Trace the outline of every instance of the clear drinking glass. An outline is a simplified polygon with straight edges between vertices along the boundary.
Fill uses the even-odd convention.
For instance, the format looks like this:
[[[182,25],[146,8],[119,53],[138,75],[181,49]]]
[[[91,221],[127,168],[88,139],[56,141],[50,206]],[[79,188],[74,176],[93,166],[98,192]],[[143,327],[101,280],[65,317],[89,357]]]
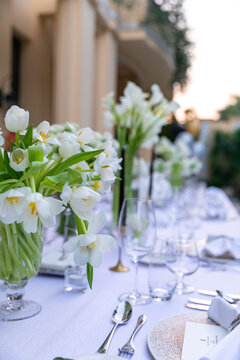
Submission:
[[[119,301],[126,300],[130,301],[134,304],[145,304],[151,302],[151,297],[147,294],[143,294],[138,291],[138,263],[140,259],[151,252],[154,247],[156,239],[156,222],[154,208],[153,204],[151,200],[142,200],[135,198],[125,199],[122,206],[119,219],[118,229],[121,246],[125,252],[132,260],[135,266],[135,275],[134,288],[132,293],[126,293],[119,296]]]
[[[175,291],[177,294],[181,294],[190,293],[194,291],[194,287],[187,285],[183,282],[184,276],[193,274],[198,268],[199,264],[199,260],[197,247],[195,241],[191,239],[187,238],[179,238],[168,243],[168,252],[169,256],[167,257],[166,264],[169,269],[176,274],[177,278],[177,283]]]

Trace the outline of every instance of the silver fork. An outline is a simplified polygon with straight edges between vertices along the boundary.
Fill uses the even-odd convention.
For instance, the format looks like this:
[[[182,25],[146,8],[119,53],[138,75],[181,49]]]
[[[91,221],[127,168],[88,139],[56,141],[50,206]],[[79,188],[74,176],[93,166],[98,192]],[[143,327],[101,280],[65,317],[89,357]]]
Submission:
[[[119,351],[119,355],[122,357],[126,357],[126,358],[130,357],[134,354],[135,350],[135,347],[133,343],[133,339],[138,330],[142,327],[147,320],[147,316],[146,315],[142,315],[138,318],[136,326],[130,338],[126,344],[120,349],[118,349]]]

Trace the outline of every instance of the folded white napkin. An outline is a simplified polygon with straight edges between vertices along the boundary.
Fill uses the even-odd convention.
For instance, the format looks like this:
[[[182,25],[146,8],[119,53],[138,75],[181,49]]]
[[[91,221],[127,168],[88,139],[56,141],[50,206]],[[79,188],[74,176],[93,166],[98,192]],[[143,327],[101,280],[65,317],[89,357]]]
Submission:
[[[207,245],[203,248],[202,253],[205,256],[218,257],[236,259],[240,259],[240,239],[231,238],[227,236],[223,235],[219,235],[221,236],[209,236],[207,241]]]
[[[238,212],[236,208],[232,202],[223,190],[220,189],[215,187],[210,187],[206,190],[205,197],[205,217],[209,219],[219,219],[232,220],[237,218],[238,216]]]
[[[235,320],[239,313],[239,310],[231,305],[227,301],[220,297],[215,297],[212,301],[208,311],[208,317],[223,327],[227,330],[229,330],[233,320]]]
[[[76,265],[75,264],[73,258],[73,254],[71,253],[67,253],[65,258],[62,261],[61,258],[62,252],[60,251],[52,251],[43,255],[40,269],[43,270],[48,270],[59,271],[63,273],[67,266],[71,265],[72,266]]]
[[[238,325],[235,329],[222,339],[220,343],[212,350],[205,356],[200,359],[201,360],[239,360],[240,358],[240,326]]]

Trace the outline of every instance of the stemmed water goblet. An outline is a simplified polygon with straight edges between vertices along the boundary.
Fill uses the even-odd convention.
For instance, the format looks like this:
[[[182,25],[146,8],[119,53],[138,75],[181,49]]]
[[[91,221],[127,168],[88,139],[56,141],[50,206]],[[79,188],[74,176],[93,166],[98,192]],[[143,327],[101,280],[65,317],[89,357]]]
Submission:
[[[156,222],[154,208],[153,204],[151,200],[141,200],[136,198],[124,199],[120,214],[118,228],[121,246],[124,251],[132,260],[135,266],[135,273],[134,288],[132,293],[126,293],[119,296],[119,301],[127,300],[134,304],[145,304],[151,302],[151,297],[147,294],[143,294],[138,291],[138,264],[139,260],[152,251],[155,245],[156,237]]]
[[[194,286],[186,285],[183,280],[186,275],[190,275],[196,272],[198,268],[199,264],[199,260],[197,247],[195,241],[188,237],[179,237],[179,238],[172,240],[168,243],[168,255],[166,262],[166,264],[170,271],[174,272],[177,278],[177,282],[175,292],[180,295],[193,292],[194,290]]]

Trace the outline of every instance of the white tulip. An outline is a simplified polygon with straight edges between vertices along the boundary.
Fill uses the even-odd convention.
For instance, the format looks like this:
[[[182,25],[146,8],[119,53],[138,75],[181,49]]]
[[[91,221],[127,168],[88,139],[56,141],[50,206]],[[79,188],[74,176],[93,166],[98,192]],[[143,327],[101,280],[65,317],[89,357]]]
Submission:
[[[3,223],[7,224],[11,224],[15,222],[15,221],[19,222],[21,214],[26,202],[26,196],[31,193],[31,189],[27,187],[21,187],[23,188],[16,189],[12,189],[4,193],[0,194],[0,219]]]
[[[81,146],[84,145],[91,143],[94,139],[94,133],[92,129],[88,127],[80,129],[81,130],[77,133],[78,141],[78,142]]]
[[[157,84],[153,84],[151,87],[152,95],[150,99],[150,104],[153,106],[160,103],[162,101],[164,97],[162,92],[161,92],[160,88]]]
[[[76,215],[80,218],[84,220],[89,220],[93,215],[93,208],[95,204],[101,200],[101,195],[96,192],[90,188],[89,188],[85,186],[81,186],[77,188],[75,187],[71,189],[68,184],[64,184],[63,191],[61,195],[61,198],[65,206],[69,203],[72,209]]]
[[[70,252],[74,252],[74,260],[77,265],[85,265],[88,263],[94,267],[99,267],[101,263],[103,254],[110,252],[114,249],[115,245],[115,241],[113,237],[109,235],[105,235],[97,234],[103,227],[106,222],[106,218],[105,213],[101,212],[90,220],[89,223],[88,229],[86,234],[79,235],[72,238],[63,245],[65,251]]]
[[[42,121],[37,127],[37,128],[33,130],[33,138],[42,143],[42,144],[46,144],[58,145],[60,144],[58,140],[54,137],[49,136],[48,134],[51,129],[50,125],[48,121]]]
[[[20,148],[16,149],[10,154],[10,166],[16,171],[24,171],[29,165],[28,150],[24,150]]]
[[[4,144],[5,140],[3,136],[2,137],[3,132],[1,131],[1,127],[0,129],[0,146],[2,146]]]
[[[40,193],[32,193],[27,196],[26,203],[21,216],[21,220],[23,223],[24,230],[28,233],[36,233],[37,231],[38,220],[40,219],[43,225],[49,227],[54,226],[55,222],[55,216],[61,213],[64,209],[62,201],[49,197],[45,197]]]
[[[60,156],[61,156],[65,159],[66,159],[80,152],[80,146],[77,140],[76,136],[73,135],[69,133],[64,133],[64,135],[61,140],[60,145],[58,149]]]
[[[90,172],[81,172],[83,170],[90,170],[89,166],[86,161],[82,161],[72,166],[73,169],[79,170],[81,173],[82,179],[82,183],[84,184],[88,183],[86,182],[91,179],[90,174],[92,173]]]
[[[6,128],[8,129],[8,131],[16,133],[19,132],[26,130],[28,126],[29,122],[29,112],[15,105],[14,104],[7,112],[4,119]]]

